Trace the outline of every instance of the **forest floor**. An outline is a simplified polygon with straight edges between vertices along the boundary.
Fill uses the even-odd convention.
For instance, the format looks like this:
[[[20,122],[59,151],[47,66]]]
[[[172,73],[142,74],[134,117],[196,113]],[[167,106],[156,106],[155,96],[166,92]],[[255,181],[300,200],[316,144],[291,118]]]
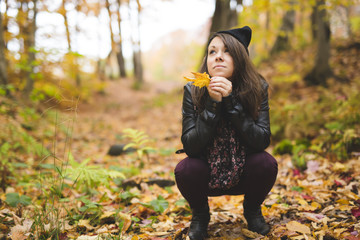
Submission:
[[[59,113],[57,128],[54,141],[44,144],[49,148],[53,147],[57,157],[54,162],[59,163],[69,161],[69,152],[78,163],[90,158],[90,165],[98,169],[119,169],[125,173],[129,187],[124,189],[124,182],[110,181],[105,184],[91,185],[87,192],[82,191],[80,186],[70,184],[62,190],[60,195],[64,202],[58,200],[53,204],[57,209],[56,213],[47,213],[42,227],[39,231],[49,231],[53,219],[61,223],[59,239],[150,239],[154,240],[169,239],[185,239],[191,217],[191,211],[175,185],[173,171],[177,163],[184,158],[184,154],[175,154],[176,150],[182,148],[180,140],[181,128],[182,83],[177,84],[168,82],[146,83],[141,90],[135,90],[131,87],[132,81],[125,80],[107,81],[104,93],[99,93],[86,103],[79,102],[76,107]],[[358,155],[354,155],[350,160],[342,162],[333,162],[326,158],[317,158],[307,162],[307,171],[301,172],[292,166],[291,156],[276,156],[279,166],[278,179],[262,207],[266,221],[273,227],[267,236],[258,235],[247,230],[246,221],[243,216],[243,196],[225,196],[208,198],[211,211],[211,220],[209,226],[209,239],[337,239],[360,240],[360,160]],[[41,225],[34,214],[34,208],[11,208],[0,204],[0,229],[9,235],[0,235],[0,239],[6,239],[11,235],[11,239],[25,239],[29,237],[29,232],[35,233],[34,228]],[[152,141],[149,145],[157,150],[139,160],[134,152],[111,157],[108,152],[113,144],[125,144],[130,141],[123,136],[123,131],[128,128],[144,131]],[[7,188],[6,192],[20,192],[32,197],[34,203],[40,194],[36,187],[18,186]],[[272,146],[266,150],[272,152]],[[72,183],[65,179],[65,183]],[[3,193],[2,200],[6,200]]]
[[[126,127],[142,130],[154,140],[154,147],[165,154],[151,154],[144,164],[144,168],[133,178],[141,187],[128,190],[137,194],[127,205],[117,202],[115,197],[103,206],[110,211],[120,208],[131,216],[132,226],[123,227],[123,239],[185,239],[189,224],[190,211],[175,186],[161,187],[147,183],[147,179],[165,179],[174,181],[173,170],[177,163],[186,156],[173,154],[175,150],[180,148],[182,86],[160,83],[147,86],[141,91],[132,90],[129,81],[109,81],[104,95],[98,95],[93,103],[79,104],[73,134],[73,153],[76,159],[82,159],[90,156],[97,163],[126,167],[138,165],[137,161],[129,161],[122,157],[113,157],[106,155],[110,145],[122,143],[121,134]],[[308,162],[308,171],[300,172],[293,167],[290,156],[277,156],[279,167],[278,178],[263,207],[263,212],[267,221],[272,225],[272,230],[265,239],[360,239],[360,225],[358,221],[360,213],[360,200],[358,191],[360,187],[360,160],[355,158],[345,163],[333,163],[325,159],[318,159]],[[209,229],[209,239],[241,239],[262,237],[247,230],[242,207],[243,196],[224,196],[210,198],[209,202],[212,214]],[[157,211],[152,210],[141,204],[151,202],[155,206],[164,204],[164,209]],[[92,230],[92,235],[98,235],[105,226],[99,226]]]

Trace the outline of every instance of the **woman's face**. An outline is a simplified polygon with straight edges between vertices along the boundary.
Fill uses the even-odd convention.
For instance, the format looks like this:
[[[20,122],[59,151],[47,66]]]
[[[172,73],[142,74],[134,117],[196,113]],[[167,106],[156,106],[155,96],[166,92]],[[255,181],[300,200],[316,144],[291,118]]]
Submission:
[[[211,77],[218,76],[223,77],[229,79],[232,75],[234,70],[234,66],[233,59],[228,50],[225,46],[221,38],[219,37],[215,37],[210,43],[208,47],[207,67],[210,75]]]

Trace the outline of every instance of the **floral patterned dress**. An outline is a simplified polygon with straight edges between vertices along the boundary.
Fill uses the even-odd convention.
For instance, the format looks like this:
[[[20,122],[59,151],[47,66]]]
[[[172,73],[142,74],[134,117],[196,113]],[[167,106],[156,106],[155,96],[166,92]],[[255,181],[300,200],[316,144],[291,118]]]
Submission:
[[[222,118],[217,126],[215,137],[213,140],[212,144],[209,145],[207,153],[207,159],[209,164],[210,170],[210,174],[209,189],[229,189],[235,186],[239,183],[245,162],[245,148],[240,143],[239,138],[236,133],[230,121],[227,121]]]

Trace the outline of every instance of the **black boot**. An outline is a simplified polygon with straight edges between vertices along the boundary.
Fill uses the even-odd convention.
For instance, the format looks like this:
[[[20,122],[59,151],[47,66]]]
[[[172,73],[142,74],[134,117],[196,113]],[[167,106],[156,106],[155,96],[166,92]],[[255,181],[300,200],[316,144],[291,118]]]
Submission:
[[[265,235],[270,232],[270,228],[268,224],[266,223],[261,211],[261,206],[258,206],[254,207],[249,205],[245,199],[243,204],[244,210],[244,216],[247,221],[248,225],[248,229],[254,232],[256,232],[262,235]]]
[[[196,208],[192,209],[192,218],[190,226],[188,235],[191,240],[203,240],[207,235],[207,229],[210,219],[209,207],[207,204],[205,207],[201,208]]]

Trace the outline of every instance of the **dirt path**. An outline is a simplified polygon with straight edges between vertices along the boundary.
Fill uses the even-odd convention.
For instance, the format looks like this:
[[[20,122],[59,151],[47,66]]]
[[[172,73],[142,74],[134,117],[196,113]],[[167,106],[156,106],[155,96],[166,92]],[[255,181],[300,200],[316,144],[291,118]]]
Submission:
[[[181,83],[167,83],[147,84],[140,90],[135,90],[131,87],[132,81],[128,80],[119,80],[115,81],[108,81],[106,84],[105,93],[99,94],[93,97],[91,102],[79,104],[76,119],[73,135],[74,144],[78,147],[74,148],[74,154],[80,158],[84,158],[90,156],[96,161],[103,162],[105,156],[110,146],[121,142],[120,135],[125,128],[134,128],[145,132],[154,140],[157,148],[166,149],[173,149],[180,148],[181,118],[181,101],[182,87]],[[170,165],[174,165],[178,160],[174,160]]]

